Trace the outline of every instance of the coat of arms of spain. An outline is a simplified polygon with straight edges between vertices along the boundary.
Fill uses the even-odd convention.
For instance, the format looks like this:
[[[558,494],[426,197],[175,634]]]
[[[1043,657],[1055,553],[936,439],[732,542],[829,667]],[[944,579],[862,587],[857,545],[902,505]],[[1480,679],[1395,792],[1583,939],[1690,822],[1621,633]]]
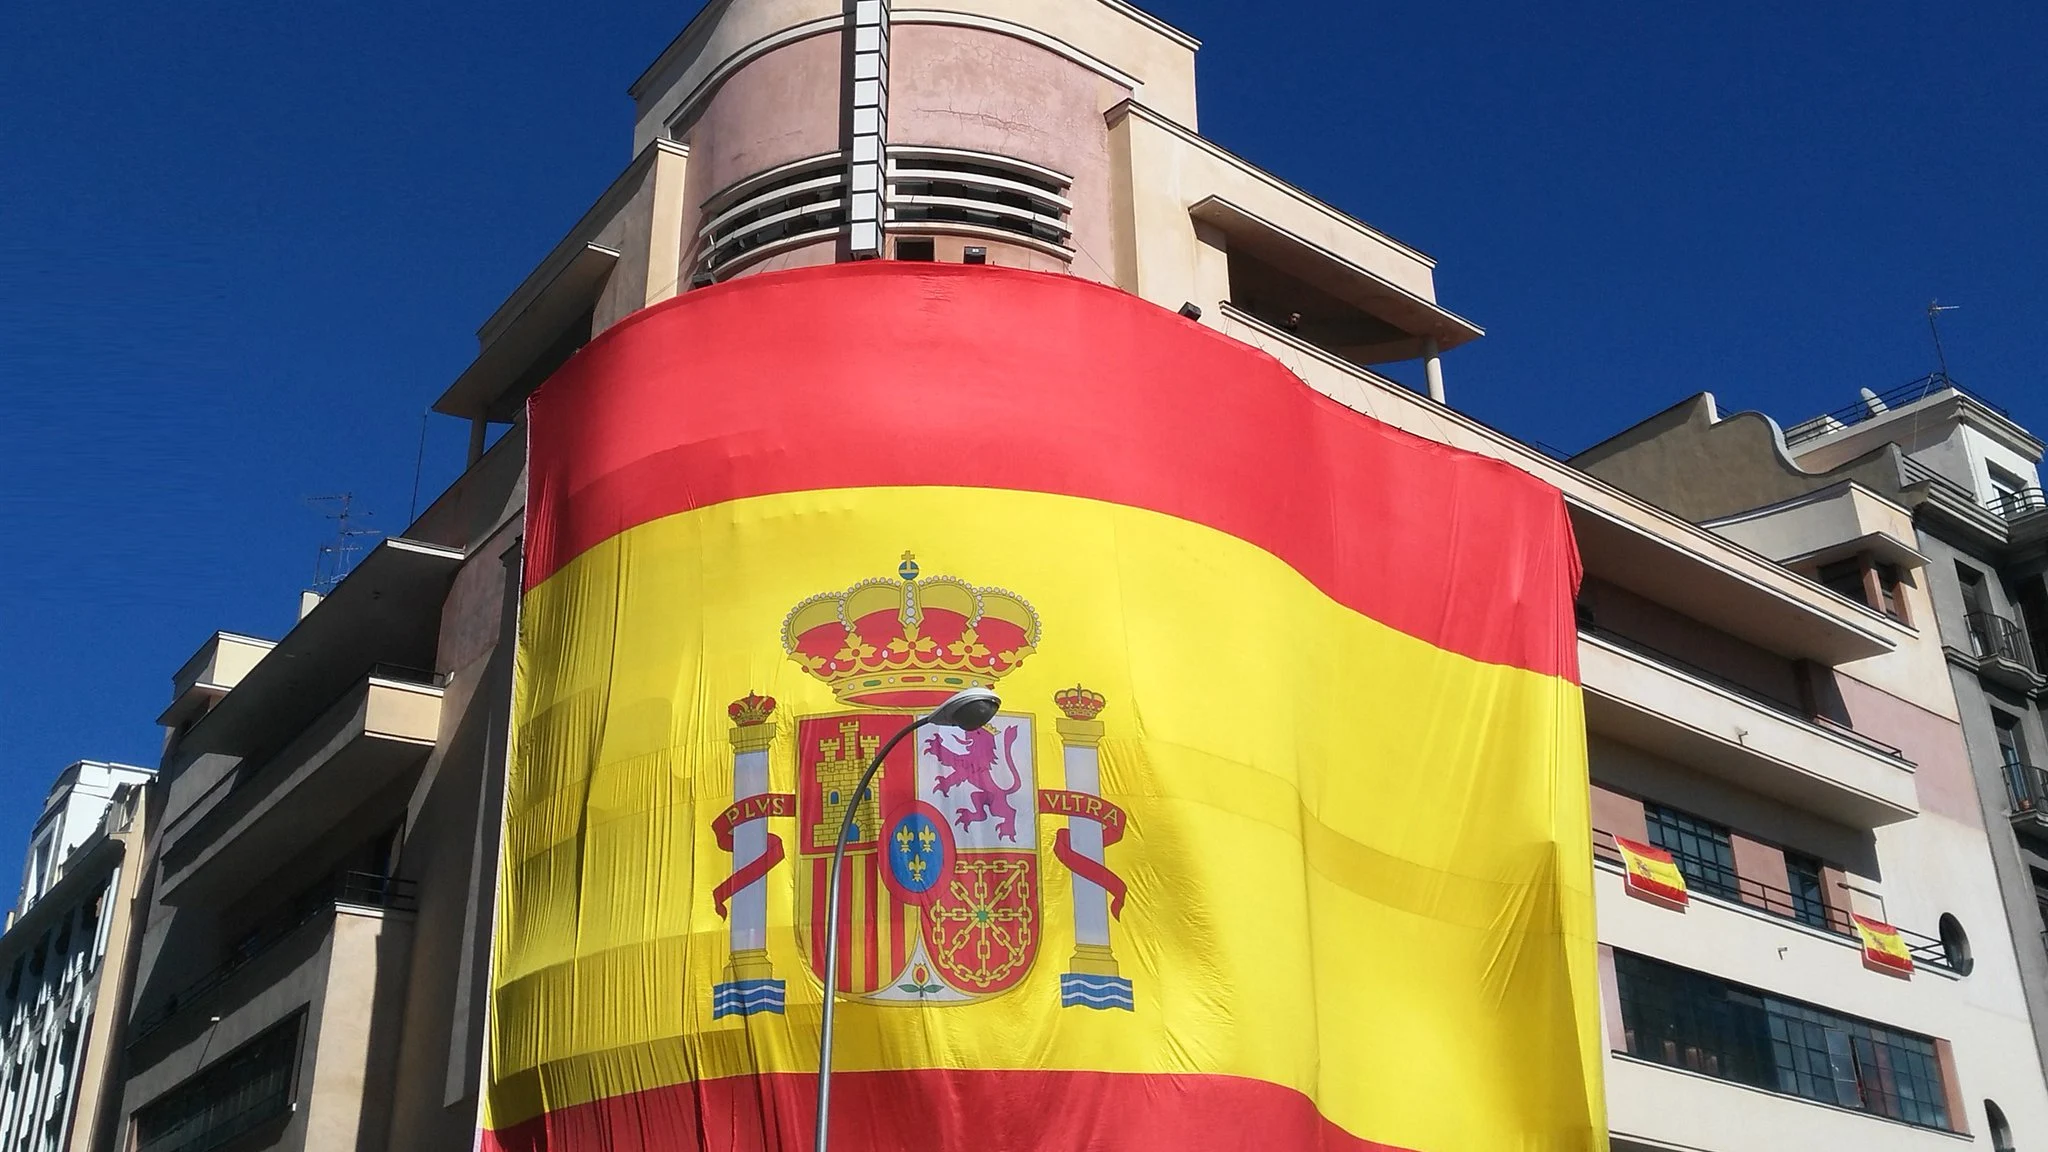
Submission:
[[[1126,886],[1105,864],[1105,850],[1123,838],[1125,813],[1100,795],[1101,695],[1078,686],[1054,694],[1063,788],[1042,787],[1035,715],[1006,709],[979,731],[931,728],[892,749],[867,793],[852,795],[874,753],[905,723],[964,687],[993,685],[1037,650],[1042,624],[1033,606],[1017,593],[942,575],[925,576],[906,552],[894,578],[873,578],[799,602],[784,619],[780,636],[788,657],[831,689],[842,710],[795,718],[794,765],[771,764],[777,726],[774,699],[752,693],[730,705],[734,801],[712,824],[720,846],[733,855],[733,872],[713,890],[714,903],[729,925],[730,959],[713,992],[713,1017],[783,1011],[785,982],[773,969],[766,944],[766,885],[793,872],[797,888],[795,930],[812,978],[822,983],[830,868],[837,832],[852,805],[855,819],[846,857],[836,985],[844,995],[875,1004],[965,1004],[1010,992],[1032,968],[1042,941],[1040,819],[1067,823],[1053,831],[1051,853],[1072,875],[1075,952],[1059,982],[1063,1006],[1130,1010],[1134,992],[1110,950],[1109,921],[1121,915]],[[794,822],[795,859],[784,869],[789,853],[771,822]],[[794,780],[794,792],[773,792],[770,780]]]

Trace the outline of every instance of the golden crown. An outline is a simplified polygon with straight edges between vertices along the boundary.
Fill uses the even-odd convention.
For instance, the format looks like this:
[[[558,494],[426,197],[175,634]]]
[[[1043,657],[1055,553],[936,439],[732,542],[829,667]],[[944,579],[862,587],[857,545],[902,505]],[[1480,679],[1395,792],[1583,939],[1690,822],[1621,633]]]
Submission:
[[[990,686],[1034,652],[1041,630],[1036,610],[1019,596],[1001,588],[976,586],[953,576],[921,577],[914,556],[905,552],[895,579],[881,577],[860,581],[844,591],[819,594],[802,601],[784,618],[782,638],[786,653],[809,674],[829,685],[840,701],[879,707],[925,707],[969,686]]]
[[[1060,690],[1054,694],[1054,702],[1070,720],[1095,720],[1106,705],[1106,698],[1100,694],[1077,685],[1070,688]]]
[[[776,699],[750,691],[749,695],[728,705],[728,714],[735,724],[742,727],[753,727],[766,723],[776,708]]]

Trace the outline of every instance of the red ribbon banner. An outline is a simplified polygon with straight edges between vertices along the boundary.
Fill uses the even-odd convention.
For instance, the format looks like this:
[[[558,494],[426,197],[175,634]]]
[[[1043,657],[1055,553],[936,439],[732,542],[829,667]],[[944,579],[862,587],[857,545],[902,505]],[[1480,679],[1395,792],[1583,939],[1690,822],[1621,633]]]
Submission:
[[[721,850],[733,852],[733,831],[741,825],[770,817],[786,817],[795,815],[795,798],[793,794],[764,793],[738,800],[713,820],[712,827]],[[786,856],[781,837],[770,833],[767,837],[764,851],[753,861],[735,870],[733,874],[714,888],[713,895],[716,911],[721,918],[728,917],[728,904],[731,897],[764,876]]]
[[[1102,827],[1102,844],[1105,849],[1121,841],[1125,828],[1125,814],[1118,806],[1096,795],[1080,792],[1048,789],[1038,792],[1038,809],[1041,815],[1061,815],[1094,821]],[[1081,854],[1072,847],[1069,827],[1057,830],[1053,854],[1075,874],[1096,884],[1110,896],[1110,914],[1119,919],[1126,895],[1126,883],[1103,864]]]

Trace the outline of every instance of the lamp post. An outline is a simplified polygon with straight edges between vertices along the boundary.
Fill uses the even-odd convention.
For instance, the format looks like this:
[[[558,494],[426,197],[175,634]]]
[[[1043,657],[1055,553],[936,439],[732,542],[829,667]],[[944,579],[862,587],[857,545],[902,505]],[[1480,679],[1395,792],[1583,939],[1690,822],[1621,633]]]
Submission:
[[[859,805],[886,757],[907,735],[928,724],[971,730],[983,728],[995,715],[1000,706],[1000,697],[988,687],[971,687],[949,697],[929,713],[912,719],[886,741],[872,758],[848,800],[836,841],[829,879],[823,1007],[820,1044],[814,1152],[828,1152],[828,1139],[833,1040],[844,856]]]

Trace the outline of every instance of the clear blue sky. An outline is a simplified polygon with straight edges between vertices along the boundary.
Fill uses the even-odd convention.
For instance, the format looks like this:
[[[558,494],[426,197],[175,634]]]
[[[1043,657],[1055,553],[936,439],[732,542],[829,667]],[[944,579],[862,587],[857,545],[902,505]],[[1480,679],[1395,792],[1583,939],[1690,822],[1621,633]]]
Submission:
[[[10,891],[29,821],[53,773],[76,757],[155,763],[169,675],[216,627],[274,637],[286,628],[330,526],[305,498],[352,490],[388,533],[405,525],[423,408],[470,360],[476,327],[630,159],[628,84],[688,19],[694,4],[596,4],[146,4],[80,0],[0,9],[0,673],[0,881]],[[1445,361],[1452,402],[1519,435],[1574,449],[1699,389],[1794,420],[1925,373],[1933,365],[1922,310],[1931,296],[1960,305],[1944,331],[1954,373],[2038,430],[2048,429],[2048,68],[2048,7],[2033,2],[1794,4],[1267,3],[1155,0],[1152,10],[1200,37],[1201,129],[1219,142],[1438,258],[1440,299],[1491,333]],[[438,416],[429,426],[424,490],[435,492],[460,468],[465,429]]]

